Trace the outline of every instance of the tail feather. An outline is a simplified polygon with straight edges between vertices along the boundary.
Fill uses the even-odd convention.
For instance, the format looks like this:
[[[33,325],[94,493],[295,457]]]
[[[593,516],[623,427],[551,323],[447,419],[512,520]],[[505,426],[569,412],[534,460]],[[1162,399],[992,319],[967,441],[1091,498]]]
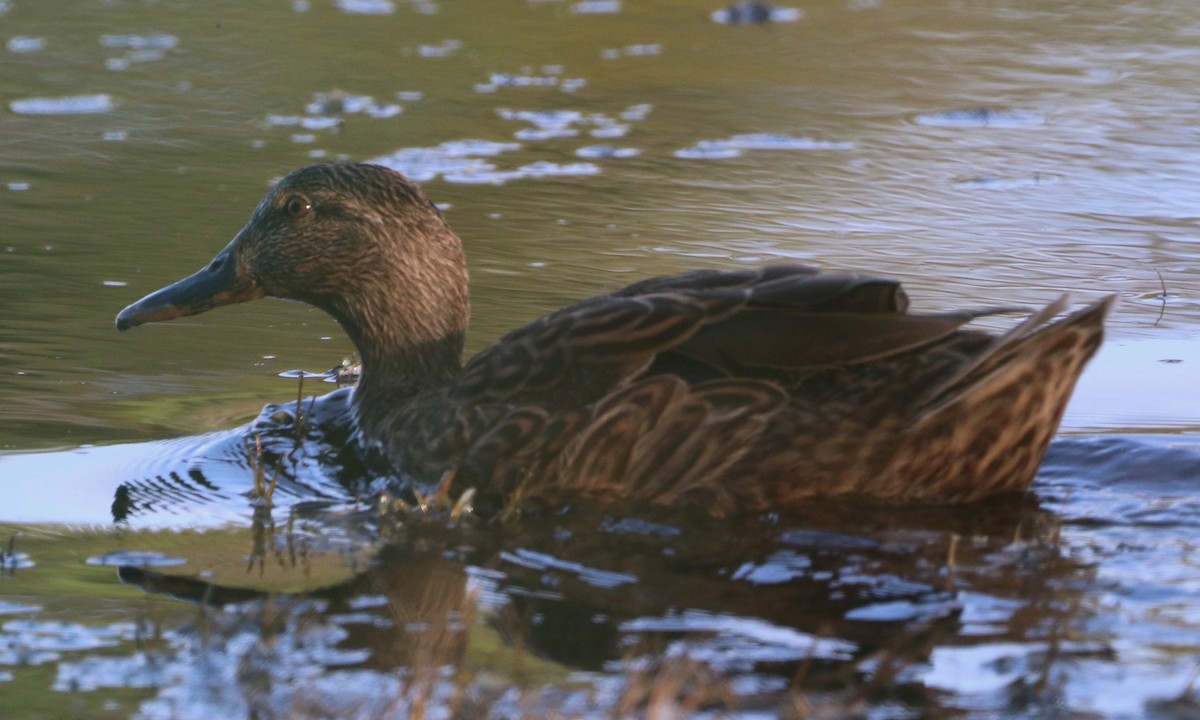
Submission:
[[[990,385],[992,376],[1001,373],[1015,354],[1030,351],[1035,343],[1080,331],[1084,333],[1081,364],[1089,360],[1099,346],[1103,336],[1103,321],[1115,303],[1116,295],[1108,296],[1058,322],[1050,323],[1052,319],[1063,311],[1070,297],[1065,294],[1034,313],[1004,334],[996,338],[987,349],[931,390],[929,397],[919,413],[918,420],[925,419],[956,403],[973,389]]]

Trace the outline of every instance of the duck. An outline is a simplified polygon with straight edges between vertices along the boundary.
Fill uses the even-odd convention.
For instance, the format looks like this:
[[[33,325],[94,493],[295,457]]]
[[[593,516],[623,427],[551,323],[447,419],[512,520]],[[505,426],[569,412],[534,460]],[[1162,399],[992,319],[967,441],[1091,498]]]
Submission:
[[[989,308],[962,311],[910,312],[909,297],[898,280],[795,264],[690,271],[645,279],[568,305],[511,331],[463,363],[469,313],[467,264],[461,240],[418,185],[393,169],[370,163],[310,164],[283,177],[263,198],[239,233],[202,269],[127,306],[115,318],[119,331],[269,296],[301,301],[332,315],[361,357],[361,376],[351,399],[357,439],[383,456],[393,477],[458,496],[468,491],[509,502],[629,502],[667,508],[688,507],[719,516],[796,506],[823,498],[858,496],[881,503],[970,503],[996,494],[1028,492],[1084,367],[1100,347],[1113,295],[1069,313],[1065,296],[1039,309]],[[1001,333],[969,326],[981,317],[1018,311],[1026,316]]]

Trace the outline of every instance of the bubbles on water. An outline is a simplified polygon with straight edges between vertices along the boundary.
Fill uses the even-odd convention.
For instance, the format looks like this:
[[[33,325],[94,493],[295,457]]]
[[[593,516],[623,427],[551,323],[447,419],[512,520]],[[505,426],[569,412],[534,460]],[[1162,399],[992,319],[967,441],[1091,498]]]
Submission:
[[[38,97],[15,100],[10,103],[10,111],[20,115],[60,115],[105,113],[110,112],[115,108],[111,96],[107,94],[88,94],[58,97]]]

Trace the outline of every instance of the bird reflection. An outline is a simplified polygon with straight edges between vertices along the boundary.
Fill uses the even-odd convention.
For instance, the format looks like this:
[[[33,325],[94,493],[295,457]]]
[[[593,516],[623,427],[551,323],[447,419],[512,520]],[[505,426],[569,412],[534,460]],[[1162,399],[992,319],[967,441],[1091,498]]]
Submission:
[[[218,583],[174,570],[121,567],[123,581],[190,600],[216,615],[260,618],[260,643],[278,634],[280,612],[341,632],[336,651],[354,658],[349,666],[386,675],[402,671],[394,706],[414,716],[449,702],[480,716],[510,688],[553,687],[558,695],[570,695],[570,673],[582,670],[618,679],[609,707],[649,708],[669,695],[677,707],[764,708],[835,706],[845,711],[874,702],[899,702],[917,713],[951,712],[914,671],[940,649],[987,642],[1046,642],[1051,647],[1012,692],[1014,704],[1048,702],[1054,691],[1051,665],[1081,651],[1064,643],[1082,614],[1079,599],[1093,572],[1057,546],[1057,518],[1025,495],[964,507],[893,508],[845,502],[819,504],[785,515],[751,516],[720,521],[667,511],[573,508],[529,514],[516,523],[450,522],[436,512],[384,519],[377,511],[311,508],[269,526],[269,513],[254,516],[250,555],[268,556],[273,548],[310,544],[313,537],[352,537],[372,547],[370,557],[338,583],[317,572],[291,554],[275,551],[268,564],[303,590],[282,594],[255,586],[258,570],[233,583]],[[303,537],[287,539],[299,526],[309,526]],[[324,674],[348,666],[343,662],[325,666]]]

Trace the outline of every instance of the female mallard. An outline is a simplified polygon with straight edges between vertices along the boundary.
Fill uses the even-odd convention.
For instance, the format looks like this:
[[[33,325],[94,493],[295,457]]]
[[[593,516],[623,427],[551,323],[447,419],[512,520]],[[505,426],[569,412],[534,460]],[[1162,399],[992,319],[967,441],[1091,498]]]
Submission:
[[[799,503],[815,496],[859,494],[896,501],[927,499],[962,501],[1029,488],[1083,367],[1100,345],[1110,297],[1055,323],[1064,301],[1051,304],[1000,336],[962,327],[972,319],[1003,310],[908,315],[906,295],[896,281],[785,264],[731,271],[702,270],[650,279],[555,311],[501,338],[463,366],[461,360],[468,317],[468,276],[460,240],[418,186],[394,171],[370,164],[322,164],[295,170],[268,193],[239,234],[202,270],[127,307],[116,318],[120,330],[266,296],[301,300],[329,312],[347,332],[362,357],[362,377],[353,399],[360,432],[369,445],[383,451],[403,478],[508,497],[536,495],[551,501],[568,495],[699,505],[715,514]]]

